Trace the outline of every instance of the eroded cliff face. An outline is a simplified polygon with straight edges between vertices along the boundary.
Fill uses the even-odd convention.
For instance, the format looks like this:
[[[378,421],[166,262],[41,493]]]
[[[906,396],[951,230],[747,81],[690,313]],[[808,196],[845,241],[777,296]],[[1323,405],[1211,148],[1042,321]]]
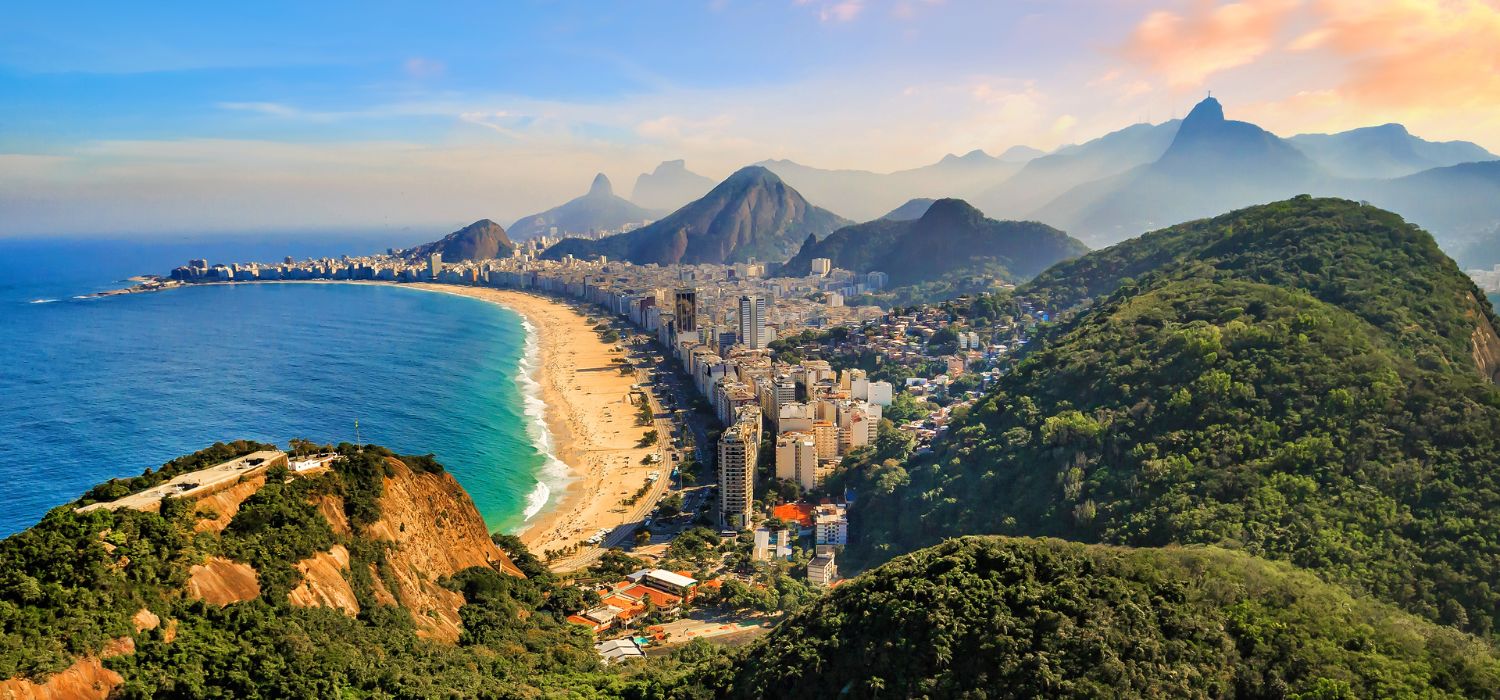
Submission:
[[[1500,336],[1486,314],[1479,311],[1479,304],[1488,303],[1488,300],[1475,299],[1471,293],[1468,300],[1471,309],[1470,314],[1474,321],[1474,330],[1471,336],[1472,357],[1480,373],[1487,379],[1500,384]]]
[[[459,608],[463,602],[462,596],[441,586],[438,581],[463,569],[486,565],[517,576],[523,575],[494,543],[472,500],[449,473],[415,473],[397,460],[392,460],[394,475],[385,479],[381,508],[382,517],[359,535],[395,545],[387,554],[387,571],[375,579],[395,586],[388,593],[409,610],[422,635],[452,643],[458,639],[460,628]]]

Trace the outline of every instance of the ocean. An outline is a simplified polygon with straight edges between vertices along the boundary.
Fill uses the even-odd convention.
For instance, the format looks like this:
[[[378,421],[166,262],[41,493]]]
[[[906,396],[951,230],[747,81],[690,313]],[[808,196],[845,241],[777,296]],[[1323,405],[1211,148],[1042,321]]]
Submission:
[[[358,438],[407,454],[432,452],[469,492],[492,531],[514,531],[545,505],[565,474],[537,446],[547,444],[538,389],[529,375],[535,349],[520,315],[475,299],[391,286],[293,283],[195,287],[164,292],[82,300],[79,295],[122,286],[131,274],[162,273],[194,256],[219,260],[264,260],[367,252],[402,243],[355,237],[312,241],[247,239],[137,242],[102,240],[0,241],[0,480],[6,495],[0,510],[0,537],[22,530],[98,482],[133,474],[219,441],[251,439],[282,444],[295,437],[334,443]]]

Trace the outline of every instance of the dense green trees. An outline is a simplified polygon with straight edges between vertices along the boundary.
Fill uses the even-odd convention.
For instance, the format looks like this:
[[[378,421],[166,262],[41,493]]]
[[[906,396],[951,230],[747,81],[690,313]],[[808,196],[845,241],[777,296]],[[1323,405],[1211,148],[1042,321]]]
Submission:
[[[1072,275],[1049,272],[1024,292],[1053,305],[1104,295],[1056,327],[937,445],[932,459],[870,468],[855,476],[862,503],[851,515],[861,556],[876,560],[956,534],[997,533],[1152,546],[1185,543],[1216,544],[1295,563],[1426,617],[1483,634],[1495,633],[1500,605],[1500,472],[1500,392],[1477,372],[1468,343],[1492,314],[1474,305],[1472,285],[1434,246],[1429,236],[1384,212],[1350,202],[1298,199],[1170,229],[1069,263]]]
[[[1494,697],[1500,690],[1500,658],[1483,642],[1324,583],[1288,566],[1217,548],[1124,549],[1047,540],[967,537],[902,557],[840,587],[792,617],[733,661],[701,664],[695,683],[716,695],[747,698],[908,697],[1025,698],[1246,697],[1331,698],[1416,697]]]

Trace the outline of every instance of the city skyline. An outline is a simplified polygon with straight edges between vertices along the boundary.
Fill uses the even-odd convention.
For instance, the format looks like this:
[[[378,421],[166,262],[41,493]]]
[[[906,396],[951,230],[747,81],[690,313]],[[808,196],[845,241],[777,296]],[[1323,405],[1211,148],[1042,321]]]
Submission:
[[[791,0],[770,4],[719,1],[693,4],[649,3],[622,10],[563,3],[454,7],[443,12],[396,7],[352,13],[338,7],[194,8],[15,9],[0,52],[0,87],[9,95],[0,119],[0,236],[434,226],[492,216],[505,223],[583,192],[594,172],[605,172],[622,188],[663,159],[687,158],[689,168],[716,179],[749,162],[783,157],[820,167],[889,171],[932,163],[946,154],[1024,145],[1046,149],[1086,140],[1137,122],[1179,117],[1211,88],[1240,117],[1283,135],[1400,122],[1428,139],[1465,139],[1500,147],[1500,77],[1477,68],[1497,62],[1500,10],[1488,2],[1388,2],[1309,1],[984,3]]]

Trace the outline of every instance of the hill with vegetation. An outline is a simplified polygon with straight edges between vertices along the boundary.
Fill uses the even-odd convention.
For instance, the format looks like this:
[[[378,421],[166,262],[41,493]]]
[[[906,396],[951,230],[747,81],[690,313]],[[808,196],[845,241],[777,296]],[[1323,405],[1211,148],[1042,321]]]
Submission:
[[[644,228],[598,240],[566,239],[543,252],[543,259],[584,258],[601,256],[641,264],[685,264],[746,262],[752,259],[764,262],[780,262],[791,256],[799,243],[809,235],[821,238],[850,222],[810,203],[768,169],[752,165],[738,171],[701,198]]]
[[[877,270],[887,272],[892,288],[981,273],[1010,283],[1026,280],[1056,263],[1083,254],[1088,248],[1063,232],[1038,222],[994,221],[960,199],[943,199],[933,202],[920,217],[913,220],[882,219],[843,228],[824,239],[809,238],[798,253],[780,269],[783,276],[809,275],[811,259],[830,258],[834,267],[864,273]]]
[[[562,620],[582,598],[560,594],[549,572],[506,537],[515,561],[492,541],[467,495],[431,456],[401,457],[375,446],[319,448],[300,442],[309,451],[336,450],[330,469],[294,474],[279,463],[203,500],[164,498],[158,511],[99,508],[80,512],[79,505],[148,487],[156,477],[121,481],[49,513],[39,524],[0,542],[0,697],[178,697],[515,697],[580,683],[591,689],[600,668],[590,632]],[[168,464],[166,471],[183,472],[186,465],[206,465],[265,446],[232,442]]]
[[[850,472],[861,498],[850,523],[863,556],[876,560],[962,534],[1028,535],[1140,546],[1208,543],[1292,563],[1429,619],[1485,635],[1495,634],[1500,610],[1500,473],[1500,393],[1494,384],[1495,316],[1474,287],[1425,233],[1390,213],[1342,200],[1299,198],[1175,227],[1065,263],[1018,290],[1019,297],[1043,308],[1073,309],[1044,333],[990,393],[957,417],[927,459],[875,461]]]
[[[423,260],[434,254],[440,254],[445,262],[457,262],[501,258],[510,256],[515,249],[514,244],[500,225],[489,219],[483,219],[447,235],[439,240],[407,250],[403,253],[408,259]]]
[[[546,211],[521,217],[510,227],[510,234],[514,240],[523,241],[550,233],[555,227],[557,235],[586,234],[598,231],[616,231],[628,225],[642,225],[658,217],[660,213],[645,208],[614,194],[610,181],[602,172],[595,177],[587,193]]]
[[[1330,585],[1292,567],[1219,548],[1128,549],[1050,540],[966,537],[902,557],[845,584],[792,617],[733,661],[705,673],[702,683],[726,698],[918,697],[1046,698],[1231,697],[1257,698],[1494,697],[1500,687],[1500,657],[1484,642]]]

